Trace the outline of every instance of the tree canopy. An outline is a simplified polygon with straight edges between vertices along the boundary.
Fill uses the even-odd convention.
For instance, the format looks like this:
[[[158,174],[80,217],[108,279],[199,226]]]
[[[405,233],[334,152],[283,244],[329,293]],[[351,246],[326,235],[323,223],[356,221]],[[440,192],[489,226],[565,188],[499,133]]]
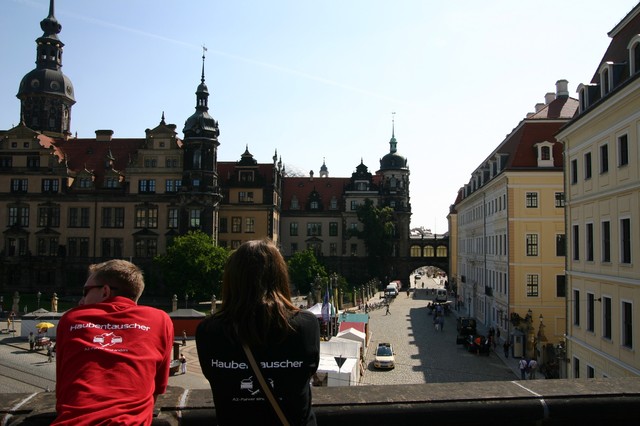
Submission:
[[[314,282],[317,276],[323,278],[327,277],[327,273],[323,265],[319,263],[312,249],[310,248],[306,250],[297,252],[289,259],[288,263],[290,279],[292,283],[301,295],[307,295],[311,289],[311,286]]]
[[[358,206],[356,213],[359,220],[363,225],[363,229],[351,230],[351,235],[355,236],[363,240],[369,257],[370,271],[374,277],[382,272],[381,267],[392,254],[392,240],[394,233],[394,222],[393,209],[389,207],[376,207],[371,199],[366,199],[364,203]]]
[[[216,246],[212,237],[200,231],[191,231],[185,235],[176,237],[168,248],[166,254],[155,256],[154,261],[161,269],[167,288],[174,294],[211,298],[212,294],[220,295],[220,284],[225,264],[229,255],[229,250]]]

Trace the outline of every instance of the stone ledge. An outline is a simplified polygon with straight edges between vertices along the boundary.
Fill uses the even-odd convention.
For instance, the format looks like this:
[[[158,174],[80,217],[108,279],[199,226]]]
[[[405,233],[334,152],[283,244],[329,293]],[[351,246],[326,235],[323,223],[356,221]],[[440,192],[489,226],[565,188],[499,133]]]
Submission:
[[[390,424],[423,425],[427,419],[437,425],[486,425],[507,424],[530,425],[593,424],[600,421],[610,424],[633,424],[637,422],[636,408],[640,402],[640,378],[617,379],[542,380],[501,382],[486,382],[317,388],[313,388],[313,406],[320,425],[327,424],[334,426],[361,424]],[[177,387],[170,387],[167,393],[158,398],[153,426],[178,426],[212,424],[216,417],[210,390],[187,390]],[[55,393],[42,392],[35,394],[4,394],[0,417],[4,425],[48,425],[55,417]]]

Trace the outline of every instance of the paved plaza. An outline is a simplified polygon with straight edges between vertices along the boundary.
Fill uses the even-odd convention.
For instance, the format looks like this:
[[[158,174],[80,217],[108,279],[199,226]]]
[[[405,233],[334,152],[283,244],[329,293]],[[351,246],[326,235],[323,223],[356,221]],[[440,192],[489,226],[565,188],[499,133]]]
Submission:
[[[515,372],[516,361],[510,358],[505,361],[502,355],[492,352],[489,356],[472,354],[466,351],[463,345],[456,345],[456,317],[455,312],[445,316],[444,331],[436,331],[433,322],[433,318],[427,307],[433,296],[427,289],[412,289],[409,297],[402,291],[390,305],[390,314],[383,308],[370,311],[370,322],[371,338],[368,348],[366,362],[367,368],[360,384],[365,385],[406,384],[514,380],[518,378]],[[395,369],[387,371],[378,371],[373,368],[373,360],[375,353],[375,348],[379,342],[390,342],[394,346],[396,363]]]

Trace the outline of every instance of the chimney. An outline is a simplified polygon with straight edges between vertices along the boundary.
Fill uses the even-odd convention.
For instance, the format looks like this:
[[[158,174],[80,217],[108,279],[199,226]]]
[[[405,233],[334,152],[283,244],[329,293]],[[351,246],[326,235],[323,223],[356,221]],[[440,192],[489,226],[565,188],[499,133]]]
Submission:
[[[561,97],[569,97],[568,86],[568,81],[564,79],[556,81],[556,97],[560,98]]]
[[[556,94],[552,92],[549,92],[545,94],[545,104],[547,105],[554,101],[556,97]]]
[[[535,113],[537,113],[541,111],[546,105],[545,103],[537,103],[535,106]]]
[[[103,142],[108,142],[112,140],[112,136],[114,132],[113,130],[97,130],[95,131],[96,135],[96,141]]]

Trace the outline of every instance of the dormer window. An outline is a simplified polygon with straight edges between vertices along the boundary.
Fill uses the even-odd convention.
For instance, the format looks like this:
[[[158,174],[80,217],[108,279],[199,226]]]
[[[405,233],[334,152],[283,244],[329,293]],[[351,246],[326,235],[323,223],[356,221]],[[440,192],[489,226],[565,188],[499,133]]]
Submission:
[[[547,141],[543,141],[545,142],[538,143],[534,145],[537,151],[537,167],[554,167],[553,148],[553,143]]]
[[[294,195],[291,200],[291,208],[292,210],[296,210],[299,209],[299,202],[296,196]]]
[[[612,70],[613,62],[607,62],[602,65],[599,73],[600,75],[600,82],[601,96],[605,97],[611,90],[612,86]]]
[[[634,75],[640,71],[640,34],[636,34],[630,41],[628,45],[629,54],[629,58],[630,70],[629,68],[630,75]]]
[[[240,182],[253,182],[254,180],[254,172],[252,171],[241,171],[240,170],[239,175]]]

